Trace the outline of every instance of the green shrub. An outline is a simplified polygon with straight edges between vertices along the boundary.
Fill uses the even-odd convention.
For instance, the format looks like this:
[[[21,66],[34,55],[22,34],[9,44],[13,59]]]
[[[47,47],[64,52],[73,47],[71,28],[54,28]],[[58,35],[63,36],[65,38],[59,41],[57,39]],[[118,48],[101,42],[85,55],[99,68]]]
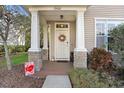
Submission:
[[[20,45],[15,48],[17,48],[16,51],[19,52],[25,52],[25,46]]]
[[[124,80],[124,68],[118,68],[117,71],[118,77],[120,80]]]
[[[13,53],[21,52],[25,52],[25,46],[21,45],[16,45],[18,46],[13,45],[9,45],[8,48],[9,48],[9,52],[12,54]]]
[[[110,31],[109,30],[110,34],[109,32],[111,38],[113,39],[111,41],[110,39],[109,46],[111,49],[113,51],[119,54],[122,62],[123,60],[124,62],[124,40],[123,42],[124,38],[124,24],[121,24],[117,26]]]
[[[25,46],[21,45],[16,45],[18,46],[14,45],[8,45],[9,53],[12,54],[16,54],[18,52],[25,52]],[[4,53],[4,46],[2,44],[0,47],[0,55],[3,55]]]
[[[117,84],[115,83],[117,83],[115,79],[109,75],[104,73],[97,72],[93,70],[83,69],[76,69],[71,72],[69,74],[72,84],[74,88],[105,88],[112,87],[116,87]]]
[[[16,53],[16,48],[15,47],[17,46],[8,45],[9,53],[12,53],[10,54],[15,53]]]
[[[107,72],[108,73],[112,73],[116,68],[117,67],[113,64],[112,55],[111,53],[106,51],[105,49],[95,48],[90,52],[88,58],[89,56],[88,60],[89,58],[89,68],[93,69],[97,71]]]
[[[2,45],[0,45],[0,55],[1,57],[4,53],[4,46]]]

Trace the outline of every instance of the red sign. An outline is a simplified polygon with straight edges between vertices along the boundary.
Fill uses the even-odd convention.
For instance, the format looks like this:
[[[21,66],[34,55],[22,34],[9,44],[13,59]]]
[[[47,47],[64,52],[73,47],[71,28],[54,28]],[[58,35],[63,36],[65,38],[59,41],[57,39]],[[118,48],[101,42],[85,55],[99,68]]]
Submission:
[[[25,65],[25,74],[26,76],[34,74],[34,68],[35,70],[34,62],[26,62]]]

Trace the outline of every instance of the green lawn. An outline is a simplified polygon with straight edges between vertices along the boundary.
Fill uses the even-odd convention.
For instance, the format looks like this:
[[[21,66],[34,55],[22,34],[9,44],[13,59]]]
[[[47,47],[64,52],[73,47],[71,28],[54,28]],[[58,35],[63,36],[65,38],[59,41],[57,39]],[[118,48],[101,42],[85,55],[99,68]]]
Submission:
[[[12,64],[17,65],[18,64],[22,64],[28,61],[28,57],[27,53],[19,53],[17,54],[12,56],[11,58]],[[6,65],[6,61],[5,60],[1,62],[0,61],[0,66],[2,66]]]
[[[28,57],[27,53],[20,53],[22,54],[14,55],[12,58],[12,63],[16,65],[17,64],[22,64],[27,61],[28,61]]]

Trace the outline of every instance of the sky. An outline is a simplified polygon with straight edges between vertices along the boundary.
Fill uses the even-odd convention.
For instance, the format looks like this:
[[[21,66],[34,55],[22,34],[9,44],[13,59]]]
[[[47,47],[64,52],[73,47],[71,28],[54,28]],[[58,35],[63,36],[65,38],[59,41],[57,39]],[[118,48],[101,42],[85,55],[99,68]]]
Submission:
[[[6,5],[6,7],[8,10],[12,10],[13,9],[19,12],[20,14],[28,16],[29,15],[27,11],[26,11],[22,5]]]

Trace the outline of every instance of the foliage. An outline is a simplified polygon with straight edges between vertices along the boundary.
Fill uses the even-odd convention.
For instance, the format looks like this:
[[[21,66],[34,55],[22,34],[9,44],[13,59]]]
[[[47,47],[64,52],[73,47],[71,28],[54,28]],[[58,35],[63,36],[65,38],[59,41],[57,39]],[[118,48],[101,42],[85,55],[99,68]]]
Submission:
[[[24,32],[25,36],[25,52],[27,52],[27,50],[28,50],[30,46],[30,44],[31,36],[30,38],[31,34],[30,36],[31,29],[31,25],[30,27],[31,23],[31,19],[30,16],[25,16],[19,15],[16,17],[16,21],[18,22],[18,25],[21,25],[20,31],[21,32],[19,33]],[[23,21],[22,22],[22,20],[23,20]]]
[[[118,68],[117,71],[117,75],[120,80],[124,80],[124,68]]]
[[[25,37],[25,52],[27,52],[30,47],[30,43],[31,37],[30,32],[32,31],[28,31],[25,35],[26,39]]]
[[[25,50],[25,46],[21,45],[19,45],[15,48],[17,48],[16,51],[19,52],[24,52]]]
[[[15,54],[19,52],[26,52],[27,51],[25,46],[21,45],[8,45],[8,49],[10,54]],[[3,56],[4,56],[4,46],[2,44],[0,47],[0,55]]]
[[[10,45],[8,46],[9,48],[9,53],[14,54],[16,54],[18,52],[25,52],[25,46],[21,45]]]
[[[112,50],[113,51],[117,53],[121,56],[121,57],[124,62],[124,24],[122,24],[118,26],[111,30],[109,34],[111,35],[109,36],[113,39],[109,42],[110,47]]]
[[[1,57],[4,53],[4,46],[2,45],[0,45],[0,55]]]
[[[116,87],[117,85],[117,83],[115,79],[109,75],[104,73],[97,72],[93,70],[83,69],[77,69],[73,70],[73,71],[69,73],[70,78],[74,88],[101,88]]]
[[[114,65],[112,61],[113,61],[112,58],[112,54],[111,53],[106,51],[106,50],[98,48],[95,48],[90,52],[88,58],[89,56],[89,66],[90,68],[95,70],[98,71],[106,72],[110,74],[114,71],[112,70],[115,70],[116,66]]]

